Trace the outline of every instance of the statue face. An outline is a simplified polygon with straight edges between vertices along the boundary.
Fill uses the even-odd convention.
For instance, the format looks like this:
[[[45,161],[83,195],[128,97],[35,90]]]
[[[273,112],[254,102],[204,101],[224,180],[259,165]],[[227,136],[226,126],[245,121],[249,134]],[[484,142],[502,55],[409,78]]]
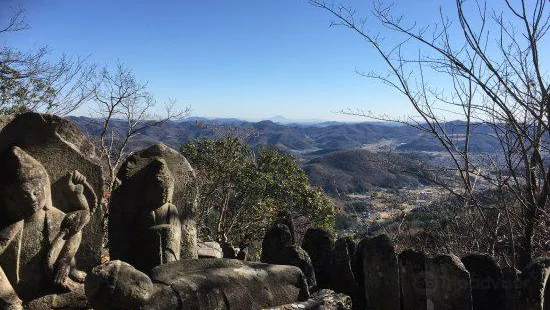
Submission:
[[[25,206],[29,207],[24,209],[31,214],[32,214],[46,206],[47,196],[46,192],[49,188],[47,181],[41,180],[35,180],[37,181],[24,183],[21,187],[21,193],[24,198],[22,200]]]
[[[149,207],[154,208],[158,207],[168,202],[171,202],[174,190],[174,179],[166,163],[162,160],[152,161],[146,168],[148,173],[146,180],[143,184],[144,187],[142,192],[145,198],[144,201]]]
[[[18,220],[30,216],[46,206],[48,197],[47,192],[50,189],[47,180],[35,179],[33,180],[26,181],[19,185],[14,184],[3,191],[3,199],[9,212],[10,217]]]
[[[3,155],[2,164],[2,172],[5,171],[0,182],[0,196],[5,214],[13,220],[20,220],[35,213],[39,210],[47,206],[51,206],[50,185],[49,178],[46,170],[39,162],[19,147],[15,146]]]

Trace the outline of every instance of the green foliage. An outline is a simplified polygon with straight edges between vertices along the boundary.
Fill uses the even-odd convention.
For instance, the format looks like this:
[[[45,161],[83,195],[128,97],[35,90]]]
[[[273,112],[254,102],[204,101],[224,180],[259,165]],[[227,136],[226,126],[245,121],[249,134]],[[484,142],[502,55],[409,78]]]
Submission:
[[[293,157],[271,148],[262,148],[256,153],[247,145],[239,139],[227,137],[216,140],[197,140],[188,142],[182,146],[182,152],[196,170],[200,188],[199,208],[197,217],[202,238],[220,240],[226,235],[233,243],[244,243],[249,244],[262,239],[264,230],[272,221],[275,215],[281,210],[289,210],[298,217],[303,218],[312,225],[332,229],[334,221],[335,208],[332,202],[320,188],[311,186],[306,175]]]

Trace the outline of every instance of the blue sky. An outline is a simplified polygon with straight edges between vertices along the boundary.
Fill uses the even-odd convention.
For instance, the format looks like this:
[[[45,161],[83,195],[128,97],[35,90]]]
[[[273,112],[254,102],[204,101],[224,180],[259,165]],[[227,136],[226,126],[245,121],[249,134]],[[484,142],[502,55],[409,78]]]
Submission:
[[[176,0],[143,1],[129,0],[1,0],[0,9],[6,12],[8,5],[21,5],[26,11],[27,20],[32,28],[8,37],[9,44],[26,51],[47,44],[52,51],[52,57],[64,53],[71,55],[90,55],[90,59],[100,65],[115,63],[118,59],[133,70],[140,80],[147,81],[150,89],[159,99],[176,98],[180,106],[191,105],[193,116],[222,117],[234,117],[250,119],[263,119],[278,115],[294,119],[354,120],[333,112],[341,109],[356,108],[398,116],[412,113],[406,100],[387,86],[356,74],[355,69],[384,71],[384,64],[362,40],[346,28],[328,26],[333,18],[326,12],[315,8],[300,0],[279,0],[275,1],[253,0],[244,1]],[[412,19],[428,20],[437,17],[439,5],[450,1],[421,1],[395,0],[397,9]],[[371,1],[350,1],[361,7]]]

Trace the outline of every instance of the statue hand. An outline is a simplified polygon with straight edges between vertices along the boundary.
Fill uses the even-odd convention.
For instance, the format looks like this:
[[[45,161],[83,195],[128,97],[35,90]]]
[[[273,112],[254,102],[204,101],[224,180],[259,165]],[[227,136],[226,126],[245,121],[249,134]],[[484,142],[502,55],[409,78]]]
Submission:
[[[71,172],[68,178],[68,182],[69,188],[72,192],[76,192],[78,194],[82,194],[84,189],[84,187],[87,183],[86,181],[86,177],[76,170],[72,171],[74,172]]]
[[[74,210],[90,210],[90,206],[93,209],[97,203],[97,197],[92,187],[88,182],[85,176],[77,170],[73,170],[68,176],[68,187],[70,192],[74,193],[75,197],[69,197],[69,199],[73,199],[72,202],[75,205]],[[92,201],[88,201],[89,198]]]
[[[90,215],[89,211],[85,210],[77,211],[71,212],[66,214],[61,224],[60,230],[66,233],[64,240],[65,239],[72,236],[82,230],[84,226],[88,223],[90,219]]]
[[[80,184],[84,185],[87,183],[86,178],[86,177],[77,170],[74,170],[71,174],[71,176],[70,181],[74,184]]]

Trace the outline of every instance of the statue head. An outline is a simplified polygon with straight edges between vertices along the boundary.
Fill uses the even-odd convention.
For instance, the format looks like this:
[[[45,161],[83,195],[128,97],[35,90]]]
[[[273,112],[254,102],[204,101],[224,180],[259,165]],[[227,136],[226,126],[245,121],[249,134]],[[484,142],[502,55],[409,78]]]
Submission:
[[[271,227],[271,228],[268,233],[270,234],[272,239],[275,243],[277,246],[277,248],[281,248],[292,245],[292,243],[293,245],[291,232],[288,226],[283,224],[276,224]]]
[[[16,220],[20,220],[33,214],[47,206],[51,205],[51,193],[49,177],[47,172],[40,162],[39,162],[19,147],[15,146],[6,151],[0,163],[3,167],[0,177],[0,200],[5,210],[5,214],[11,219]]]
[[[172,201],[174,190],[174,184],[175,180],[164,159],[155,159],[144,168],[146,175],[142,183],[142,192],[145,197],[144,201],[146,205],[155,208]]]

